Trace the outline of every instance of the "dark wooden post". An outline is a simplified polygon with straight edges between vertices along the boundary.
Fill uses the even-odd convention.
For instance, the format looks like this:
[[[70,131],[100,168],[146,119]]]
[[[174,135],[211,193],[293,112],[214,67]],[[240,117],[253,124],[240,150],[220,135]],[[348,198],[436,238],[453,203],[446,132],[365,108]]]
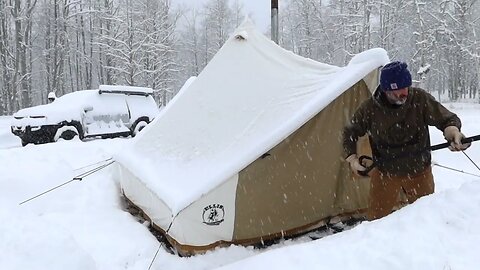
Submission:
[[[278,44],[279,39],[278,30],[278,0],[271,0],[271,38],[274,42]]]

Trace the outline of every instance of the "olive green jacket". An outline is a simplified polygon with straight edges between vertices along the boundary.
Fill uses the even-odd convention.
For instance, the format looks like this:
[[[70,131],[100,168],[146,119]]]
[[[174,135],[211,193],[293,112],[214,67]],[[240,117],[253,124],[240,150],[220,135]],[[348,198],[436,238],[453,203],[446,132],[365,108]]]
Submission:
[[[372,97],[361,104],[353,116],[350,123],[343,130],[343,146],[347,156],[356,153],[356,143],[359,137],[368,134],[374,162],[380,171],[398,176],[413,175],[422,171],[431,164],[431,155],[428,149],[430,145],[430,139],[428,126],[435,126],[442,131],[448,126],[457,126],[460,130],[461,122],[457,115],[451,112],[438,102],[430,94],[419,88],[410,87],[406,103],[400,106],[390,104],[382,91],[378,88]]]

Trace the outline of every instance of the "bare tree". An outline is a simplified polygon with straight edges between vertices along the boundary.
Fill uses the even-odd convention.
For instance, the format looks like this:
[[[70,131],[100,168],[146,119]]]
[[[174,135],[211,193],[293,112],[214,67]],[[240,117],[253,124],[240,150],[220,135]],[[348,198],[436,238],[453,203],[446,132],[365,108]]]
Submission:
[[[67,28],[67,22],[70,10],[70,1],[68,0],[61,1],[57,0],[50,1],[44,0],[41,10],[43,16],[42,21],[44,22],[42,34],[44,41],[44,58],[43,60],[46,84],[47,89],[60,95],[71,91],[65,87],[66,82],[65,77],[66,76],[65,69],[69,48]]]
[[[12,12],[15,28],[14,32],[15,38],[15,69],[13,77],[15,84],[14,86],[19,94],[20,103],[23,108],[31,104],[30,92],[31,94],[31,65],[28,48],[31,44],[32,18],[32,13],[35,7],[37,0],[25,0],[23,6],[21,0],[14,0]]]
[[[16,92],[13,86],[13,77],[12,70],[14,70],[15,63],[11,45],[12,41],[11,34],[11,16],[9,16],[11,7],[6,1],[0,1],[0,58],[2,74],[0,86],[0,90],[2,95],[0,108],[3,114],[4,113],[10,114],[18,108],[18,102]]]
[[[229,0],[208,0],[202,8],[203,19],[202,24],[202,36],[201,34],[204,57],[204,66],[208,63],[213,56],[223,45],[228,38],[230,34],[234,29],[232,18],[233,12],[229,5]]]
[[[146,53],[145,56],[144,76],[146,84],[151,86],[157,90],[155,96],[164,106],[176,93],[174,87],[179,66],[175,61],[176,52],[174,45],[176,38],[174,34],[177,21],[181,14],[172,14],[170,9],[171,5],[169,0],[157,1],[148,0],[145,4],[145,12],[146,16],[144,19],[145,23],[143,27],[147,37],[143,48]]]
[[[3,95],[0,110],[5,112],[10,113],[22,107],[31,105],[31,88],[32,60],[30,50],[32,43],[32,26],[33,22],[32,17],[36,4],[37,0],[28,0],[23,2],[19,0],[0,1],[1,14],[0,21],[0,48],[2,68],[2,80],[1,82]]]
[[[179,42],[181,43],[180,49],[181,47],[179,58],[183,64],[186,75],[186,79],[190,76],[197,76],[204,67],[201,63],[200,33],[199,16],[198,11],[194,9],[184,14],[183,18],[184,26],[180,31],[180,38]]]
[[[198,75],[243,20],[243,7],[239,0],[206,0],[200,9],[187,12],[185,8],[172,8],[172,0],[0,0],[0,114],[10,114],[23,107],[43,103],[48,92],[55,91],[58,95],[83,89],[93,88],[100,84],[124,84],[154,87],[156,99],[162,104],[167,103],[187,78],[193,75]],[[417,81],[421,81],[427,90],[436,91],[439,97],[451,100],[476,98],[480,87],[480,22],[480,0],[328,0],[285,0],[279,16],[281,30],[280,45],[301,55],[320,61],[338,65],[345,65],[353,55],[373,47],[381,47],[387,50],[391,59],[407,61]],[[427,76],[416,71],[425,71],[428,66],[430,71]],[[182,14],[182,23],[177,22]]]

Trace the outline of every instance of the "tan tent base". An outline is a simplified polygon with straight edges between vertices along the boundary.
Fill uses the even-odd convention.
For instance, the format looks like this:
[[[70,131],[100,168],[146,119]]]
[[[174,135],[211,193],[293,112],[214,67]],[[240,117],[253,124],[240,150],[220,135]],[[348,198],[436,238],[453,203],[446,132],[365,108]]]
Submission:
[[[201,246],[182,245],[170,236],[162,229],[151,221],[151,220],[146,213],[134,204],[123,194],[123,197],[127,205],[126,210],[132,215],[139,219],[139,221],[144,220],[150,222],[149,230],[163,246],[167,252],[183,257],[203,254],[208,251],[218,247],[226,247],[232,245],[253,246],[257,248],[263,248],[271,245],[282,239],[290,239],[302,236],[308,233],[318,230],[325,229],[340,222],[359,221],[365,220],[366,209],[359,210],[354,212],[341,214],[336,216],[323,219],[317,222],[282,232],[280,232],[255,238],[230,241],[219,241],[209,245]]]

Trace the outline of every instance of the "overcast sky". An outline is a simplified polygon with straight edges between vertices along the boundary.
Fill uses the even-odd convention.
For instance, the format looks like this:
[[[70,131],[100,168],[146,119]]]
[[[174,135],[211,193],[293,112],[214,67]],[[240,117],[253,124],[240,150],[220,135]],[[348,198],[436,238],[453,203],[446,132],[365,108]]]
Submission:
[[[250,15],[250,17],[255,23],[257,27],[260,31],[266,31],[270,24],[271,17],[270,12],[270,8],[271,0],[240,0],[243,4],[245,13]],[[181,3],[193,8],[194,7],[202,7],[200,6],[208,0],[172,0],[172,3],[177,4]],[[230,0],[230,4],[234,1]]]

